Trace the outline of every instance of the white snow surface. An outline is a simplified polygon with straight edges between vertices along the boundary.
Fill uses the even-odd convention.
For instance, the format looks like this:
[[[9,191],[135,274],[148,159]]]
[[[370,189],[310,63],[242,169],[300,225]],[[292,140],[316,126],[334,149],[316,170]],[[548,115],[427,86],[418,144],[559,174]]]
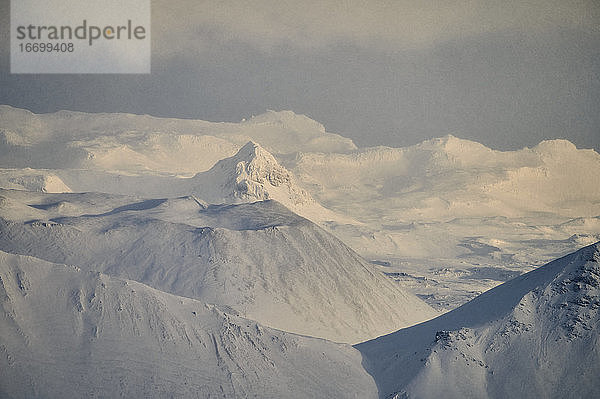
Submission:
[[[0,249],[10,253],[34,256],[51,262],[77,265],[87,271],[98,271],[113,276],[135,280],[170,293],[226,306],[243,316],[282,330],[329,339],[338,342],[357,343],[433,317],[437,313],[418,298],[389,279],[336,238],[308,220],[298,216],[276,202],[268,201],[234,205],[208,205],[191,196],[171,199],[140,199],[104,194],[40,194],[18,191],[0,190]]]
[[[600,396],[600,312],[600,243],[596,243],[492,289],[466,304],[433,320],[356,346],[365,355],[365,365],[377,382],[380,398],[505,398],[509,397],[530,398],[592,398]]]
[[[513,151],[495,151],[475,142],[447,136],[404,148],[380,147],[357,149],[350,140],[326,132],[323,126],[305,116],[286,111],[266,113],[239,123],[219,123],[124,114],[93,114],[65,111],[40,115],[7,106],[0,106],[0,173],[0,187],[42,191],[102,192],[152,198],[169,198],[192,195],[207,202],[234,203],[273,199],[330,231],[406,289],[411,290],[439,310],[448,311],[500,283],[600,239],[600,155],[592,150],[578,149],[566,140],[548,140],[534,147]]]
[[[592,150],[580,150],[567,140],[551,140],[542,142],[537,146],[516,151],[494,151],[478,143],[450,136],[429,140],[415,146],[403,148],[380,147],[363,149],[347,154],[301,154],[286,165],[308,185],[312,185],[317,198],[325,205],[334,208],[348,206],[347,212],[351,213],[357,202],[363,208],[353,211],[363,219],[385,217],[388,222],[399,216],[405,222],[438,221],[464,217],[520,217],[538,213],[546,213],[570,217],[597,216],[600,209],[600,178],[597,172],[600,168],[600,155]]]
[[[51,263],[30,257],[0,252],[0,398],[88,398],[92,397],[179,398],[305,398],[314,397],[359,398],[376,398],[377,392],[373,380],[362,368],[360,354],[351,347],[323,340],[295,335],[265,327],[253,321],[234,316],[216,306],[159,291],[134,281],[112,277],[97,272],[83,271],[76,267]]]

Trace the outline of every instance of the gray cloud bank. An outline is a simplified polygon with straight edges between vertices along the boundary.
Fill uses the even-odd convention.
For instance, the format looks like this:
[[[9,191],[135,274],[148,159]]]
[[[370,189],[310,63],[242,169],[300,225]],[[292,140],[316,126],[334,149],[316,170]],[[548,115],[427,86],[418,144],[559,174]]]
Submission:
[[[236,120],[271,109],[291,109],[324,123],[328,130],[353,138],[358,145],[405,145],[449,133],[504,150],[535,144],[545,138],[564,137],[581,147],[600,148],[600,5],[594,1],[421,1],[258,1],[254,2],[212,1],[159,1],[153,1],[153,60],[152,75],[9,75],[6,39],[1,40],[0,102],[41,112],[67,109],[114,112],[118,111],[213,120]],[[5,0],[0,7],[2,38],[8,37]]]
[[[168,28],[161,44],[160,52],[179,51],[170,45],[175,42],[172,38],[178,38],[178,48],[183,45],[199,50],[197,32],[194,28],[218,32],[222,40],[243,41],[265,50],[288,44],[304,48],[315,48],[343,42],[367,48],[393,51],[426,47],[450,40],[494,32],[511,31],[542,33],[560,28],[574,28],[597,31],[600,6],[596,1],[550,0],[510,0],[506,1],[462,0],[457,1],[437,0],[416,1],[412,0],[373,1],[357,0],[305,0],[301,1],[267,0],[249,2],[235,1],[202,1],[174,2],[166,0],[154,1],[156,25]]]

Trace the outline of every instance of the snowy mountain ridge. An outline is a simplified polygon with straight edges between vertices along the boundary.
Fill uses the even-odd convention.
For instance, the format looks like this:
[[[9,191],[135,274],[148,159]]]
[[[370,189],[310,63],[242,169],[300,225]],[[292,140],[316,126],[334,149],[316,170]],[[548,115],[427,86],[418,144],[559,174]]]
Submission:
[[[63,182],[61,178],[51,171],[27,169],[0,169],[0,184],[3,188],[24,190],[28,191],[52,193],[65,192],[71,192],[72,190]]]
[[[300,398],[326,396],[348,398],[375,398],[376,390],[372,378],[362,369],[360,354],[348,346],[282,332],[224,312],[216,306],[158,291],[138,282],[80,270],[76,267],[45,262],[35,258],[0,252],[0,396],[13,398],[116,397],[162,398],[166,397],[225,398],[257,397],[272,398]]]
[[[380,398],[446,397],[453,398],[475,397],[488,398],[520,397],[525,398],[549,397],[557,398],[597,397],[600,393],[597,377],[600,369],[600,243],[596,243],[507,282],[483,294],[459,308],[430,321],[356,346],[367,359],[367,368],[377,381]]]
[[[392,204],[390,219],[399,217],[405,220],[446,220],[451,217],[494,216],[523,216],[538,212],[553,212],[569,216],[596,215],[600,210],[597,202],[600,197],[600,177],[594,172],[600,168],[600,155],[592,150],[577,149],[573,144],[565,140],[546,140],[534,147],[513,151],[495,151],[475,142],[449,135],[404,148],[372,147],[345,154],[303,153],[284,164],[310,189],[316,200],[333,209],[346,209],[349,202],[358,203],[360,214],[351,215],[362,221],[369,217],[379,218],[383,204]],[[536,202],[518,203],[523,196]]]

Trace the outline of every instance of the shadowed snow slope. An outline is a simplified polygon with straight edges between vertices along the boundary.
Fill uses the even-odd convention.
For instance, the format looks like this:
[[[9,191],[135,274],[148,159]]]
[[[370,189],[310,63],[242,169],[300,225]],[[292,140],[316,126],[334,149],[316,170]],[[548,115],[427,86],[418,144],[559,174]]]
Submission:
[[[214,306],[165,293],[136,282],[115,278],[96,272],[85,272],[73,267],[50,263],[33,258],[0,252],[0,398],[81,398],[100,397],[163,398],[167,397],[190,398],[308,398],[325,397],[348,398],[376,398],[376,388],[371,377],[361,368],[361,355],[351,347],[318,339],[298,336],[264,327],[255,322],[225,313]]]
[[[244,316],[283,330],[352,343],[378,336],[435,316],[435,312],[415,296],[406,292],[334,237],[311,222],[294,214],[274,201],[235,205],[209,206],[192,197],[135,201],[130,198],[91,194],[46,195],[2,190],[3,202],[0,208],[0,249],[11,253],[34,256],[52,262],[76,265],[84,269],[139,281],[166,292],[227,306]]]
[[[467,397],[488,398],[518,397],[523,398],[585,398],[600,397],[600,335],[600,243],[596,243],[512,280],[485,293],[459,308],[430,321],[356,346],[364,355],[367,368],[378,383],[380,398],[463,398]]]

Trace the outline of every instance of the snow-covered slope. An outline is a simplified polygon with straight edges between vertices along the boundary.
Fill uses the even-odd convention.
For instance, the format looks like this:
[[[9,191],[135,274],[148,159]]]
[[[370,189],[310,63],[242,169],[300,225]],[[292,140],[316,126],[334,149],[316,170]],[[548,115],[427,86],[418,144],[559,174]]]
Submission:
[[[170,295],[133,281],[115,278],[100,273],[80,271],[77,267],[54,264],[29,257],[0,252],[0,398],[88,398],[92,397],[179,398],[306,398],[311,397],[376,398],[376,388],[372,379],[361,366],[361,355],[351,347],[317,339],[298,336],[264,327],[255,322],[228,314],[217,307],[187,298]]]
[[[135,200],[131,198],[89,194],[47,195],[4,190],[1,195],[5,198],[0,209],[0,249],[12,253],[30,255],[56,263],[75,264],[85,270],[94,270],[120,277],[139,281],[167,292],[227,306],[244,316],[283,330],[330,339],[339,342],[358,342],[434,317],[434,311],[413,295],[402,289],[334,237],[311,222],[294,214],[274,201],[235,205],[209,206],[195,198]]]
[[[600,260],[600,243],[596,243],[499,286],[457,309],[428,322],[358,345],[365,358],[367,368],[377,381],[380,398],[463,398],[467,397],[488,398],[591,398],[600,396]]]

